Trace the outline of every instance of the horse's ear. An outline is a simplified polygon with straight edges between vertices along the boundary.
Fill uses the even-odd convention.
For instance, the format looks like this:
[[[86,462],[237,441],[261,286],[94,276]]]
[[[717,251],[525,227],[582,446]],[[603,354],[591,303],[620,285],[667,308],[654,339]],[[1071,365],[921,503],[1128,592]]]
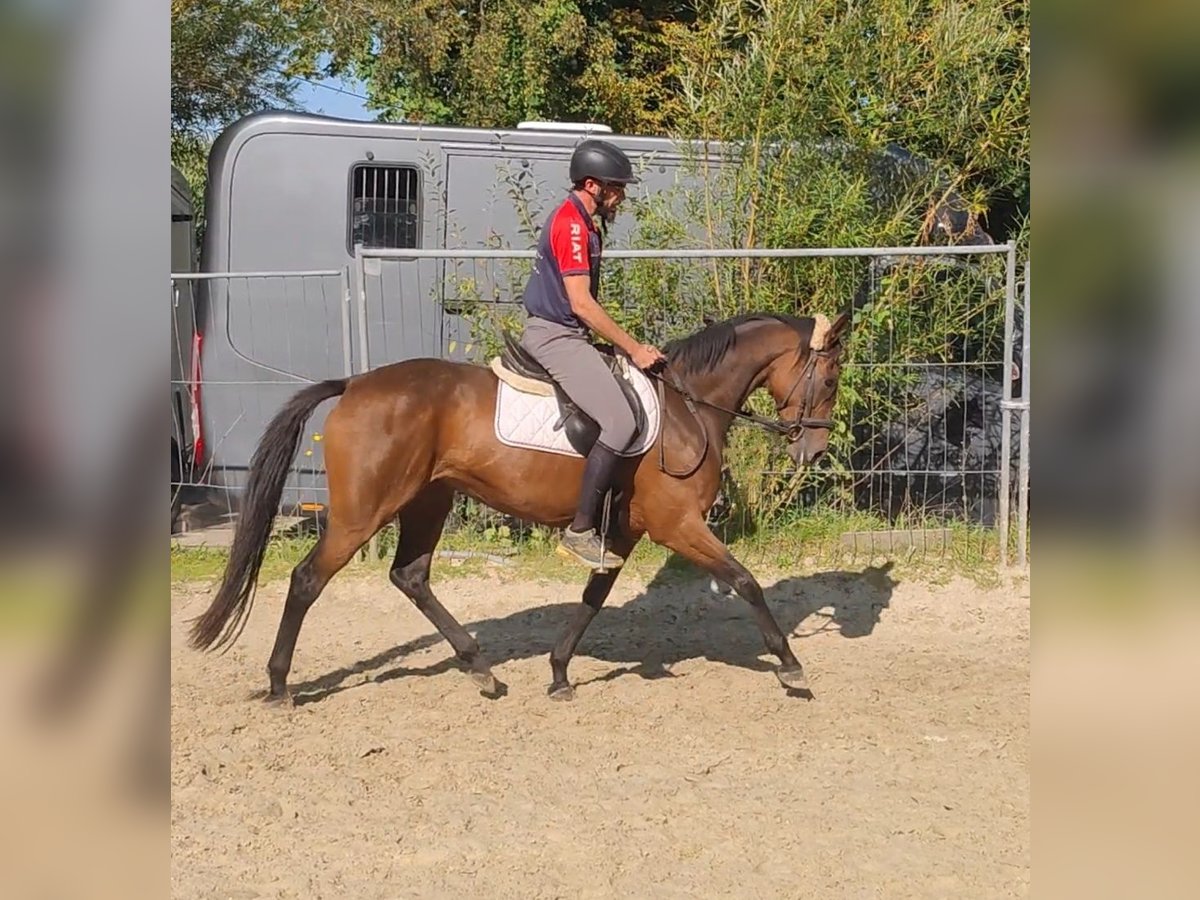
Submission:
[[[827,336],[824,345],[827,348],[834,346],[840,342],[852,323],[851,315],[845,313],[841,313],[834,319]]]
[[[848,328],[851,322],[850,315],[843,313],[837,316],[832,323],[823,314],[815,314],[814,319],[814,326],[810,344],[812,349],[818,351],[826,350],[837,345]]]
[[[818,313],[813,316],[813,329],[810,341],[810,348],[816,351],[820,351],[825,348],[831,325],[827,317],[822,314]]]

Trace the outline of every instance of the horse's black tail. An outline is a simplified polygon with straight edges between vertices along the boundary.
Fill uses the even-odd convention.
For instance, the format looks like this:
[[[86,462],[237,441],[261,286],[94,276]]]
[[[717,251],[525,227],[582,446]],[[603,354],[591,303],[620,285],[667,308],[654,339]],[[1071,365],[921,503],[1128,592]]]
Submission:
[[[216,596],[206,611],[192,623],[190,645],[196,649],[230,647],[240,634],[251,608],[255,583],[262,563],[291,462],[298,448],[303,427],[317,406],[325,400],[343,394],[348,382],[343,379],[320,382],[300,390],[271,421],[259,443],[251,462],[243,503],[222,583]]]

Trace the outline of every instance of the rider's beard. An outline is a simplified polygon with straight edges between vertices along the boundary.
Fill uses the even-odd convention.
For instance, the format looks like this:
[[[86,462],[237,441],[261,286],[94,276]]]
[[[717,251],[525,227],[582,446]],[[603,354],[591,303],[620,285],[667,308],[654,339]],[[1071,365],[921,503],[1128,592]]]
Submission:
[[[612,224],[615,219],[617,208],[617,201],[607,198],[603,198],[597,205],[597,212],[604,221],[608,224]]]

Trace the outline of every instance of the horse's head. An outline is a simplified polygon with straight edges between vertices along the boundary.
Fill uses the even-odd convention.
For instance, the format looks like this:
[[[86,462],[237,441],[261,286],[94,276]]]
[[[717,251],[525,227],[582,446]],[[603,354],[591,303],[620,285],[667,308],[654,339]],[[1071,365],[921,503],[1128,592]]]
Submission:
[[[768,373],[765,383],[775,402],[779,418],[792,426],[788,436],[788,453],[796,465],[801,467],[816,463],[827,449],[832,422],[831,417],[837,394],[843,338],[850,325],[850,317],[844,313],[836,317],[831,324],[825,316],[817,315],[808,346],[795,346],[795,353],[784,353]]]

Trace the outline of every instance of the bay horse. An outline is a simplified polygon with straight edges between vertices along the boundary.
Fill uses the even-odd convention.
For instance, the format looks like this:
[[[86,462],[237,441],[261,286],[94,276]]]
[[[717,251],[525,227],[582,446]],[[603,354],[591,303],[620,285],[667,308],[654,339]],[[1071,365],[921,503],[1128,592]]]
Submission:
[[[237,639],[251,609],[256,582],[288,473],[306,422],[320,402],[340,397],[326,418],[323,440],[328,492],[327,527],[311,551],[294,569],[268,667],[270,702],[288,702],[287,678],[303,619],[330,579],[385,525],[398,519],[400,537],[389,577],[441,633],[484,694],[495,696],[501,688],[477,642],[431,592],[430,566],[456,491],[518,519],[553,527],[566,526],[574,514],[585,459],[510,447],[497,440],[493,428],[498,378],[488,367],[421,357],[384,366],[353,377],[316,383],[299,390],[270,421],[252,457],[241,513],[220,587],[207,610],[191,623],[190,645],[197,650],[227,647]],[[811,466],[826,452],[848,319],[756,313],[712,323],[697,333],[664,345],[667,376],[657,375],[662,424],[656,446],[639,457],[622,460],[615,479],[620,493],[610,521],[610,547],[625,558],[644,535],[689,560],[747,601],[769,652],[778,658],[777,678],[788,689],[807,689],[804,671],[764,601],[760,585],[706,525],[706,514],[718,494],[725,437],[734,417],[743,417],[785,436],[793,463]],[[552,699],[572,699],[567,666],[584,632],[607,598],[620,570],[592,572],[579,604],[550,655]],[[773,396],[777,420],[742,412],[749,394],[762,386]]]

